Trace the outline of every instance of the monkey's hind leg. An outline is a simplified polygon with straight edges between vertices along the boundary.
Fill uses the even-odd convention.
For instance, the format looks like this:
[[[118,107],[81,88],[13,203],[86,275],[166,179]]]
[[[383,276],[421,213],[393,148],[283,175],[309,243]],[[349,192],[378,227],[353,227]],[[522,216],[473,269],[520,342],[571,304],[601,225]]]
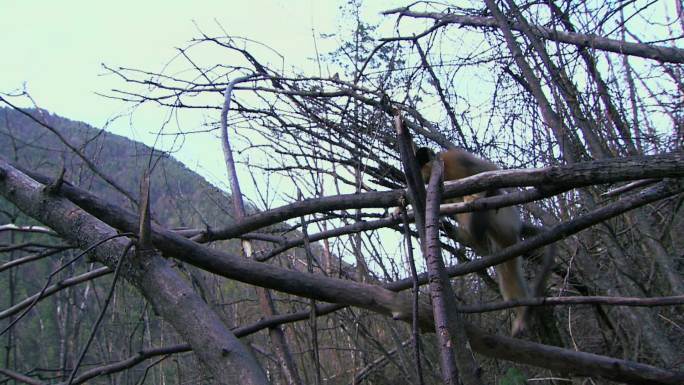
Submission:
[[[520,256],[516,258],[505,262],[497,266],[496,269],[499,287],[504,300],[511,300],[527,298],[528,294],[526,283],[523,278]],[[516,315],[512,326],[511,335],[516,336],[525,331],[527,325],[528,307],[515,307]]]

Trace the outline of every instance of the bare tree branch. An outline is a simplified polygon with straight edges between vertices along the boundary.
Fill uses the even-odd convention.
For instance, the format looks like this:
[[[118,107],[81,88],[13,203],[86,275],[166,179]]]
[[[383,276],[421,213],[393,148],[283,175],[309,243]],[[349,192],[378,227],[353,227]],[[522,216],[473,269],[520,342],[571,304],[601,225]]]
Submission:
[[[44,290],[41,290],[41,292],[28,297],[8,308],[0,312],[0,319],[6,318],[18,313],[28,307],[32,306],[40,300],[45,298],[59,291],[78,284],[89,281],[102,276],[110,274],[113,270],[107,266],[101,267],[80,275],[64,279],[53,285],[49,286]]]
[[[620,54],[630,55],[663,62],[684,63],[684,50],[678,48],[629,42],[607,38],[591,34],[584,34],[553,29],[544,26],[534,25],[533,30],[540,38],[569,44],[584,48],[597,49]],[[383,12],[384,15],[397,15],[401,17],[409,17],[435,20],[438,27],[453,24],[478,27],[500,28],[499,22],[493,17],[488,17],[427,12],[417,12],[411,11],[407,8],[400,8]],[[521,31],[522,27],[517,23],[511,23],[511,29]],[[384,38],[380,41],[396,40],[399,38]],[[414,40],[416,37],[406,37],[405,40]],[[434,27],[427,31],[434,32]]]

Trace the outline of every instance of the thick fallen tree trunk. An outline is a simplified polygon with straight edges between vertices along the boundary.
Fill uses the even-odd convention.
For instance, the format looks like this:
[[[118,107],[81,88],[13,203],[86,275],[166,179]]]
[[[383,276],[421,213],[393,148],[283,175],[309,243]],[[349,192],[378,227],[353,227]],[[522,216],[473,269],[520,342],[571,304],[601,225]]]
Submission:
[[[122,237],[115,238],[117,231],[64,198],[50,192],[42,185],[13,169],[0,167],[0,193],[26,214],[49,226],[71,244],[82,249],[86,249],[104,239],[115,237],[94,248],[89,257],[113,269],[119,259],[127,255],[121,276],[136,287],[161,317],[168,321],[193,349],[210,374],[215,384],[234,384],[236,374],[242,384],[269,384],[265,373],[252,353],[230,330],[219,317],[170,264],[155,251],[146,253],[140,258],[129,252],[129,240]]]

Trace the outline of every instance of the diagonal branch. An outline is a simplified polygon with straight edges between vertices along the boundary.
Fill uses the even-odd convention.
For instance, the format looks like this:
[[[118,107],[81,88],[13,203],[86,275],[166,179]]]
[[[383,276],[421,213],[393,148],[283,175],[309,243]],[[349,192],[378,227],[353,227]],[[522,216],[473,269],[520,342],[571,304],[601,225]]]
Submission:
[[[113,271],[110,267],[101,267],[76,276],[64,279],[55,284],[48,287],[40,292],[30,296],[8,308],[0,312],[0,319],[4,319],[17,313],[30,306],[32,306],[40,300],[66,288],[109,274]]]
[[[561,166],[552,166],[535,169],[500,170],[481,173],[470,177],[445,183],[444,198],[466,195],[492,188],[500,188],[520,186],[536,186],[542,190],[577,187],[615,182],[653,178],[684,177],[684,152],[674,152],[667,154],[628,157],[575,163],[571,165]],[[360,208],[383,208],[400,205],[405,189],[379,192],[368,192],[360,194],[347,194],[304,200],[246,217],[239,223],[213,230],[195,238],[199,242],[234,238],[254,230],[301,216],[324,211]],[[31,173],[27,173],[33,177],[38,177]]]

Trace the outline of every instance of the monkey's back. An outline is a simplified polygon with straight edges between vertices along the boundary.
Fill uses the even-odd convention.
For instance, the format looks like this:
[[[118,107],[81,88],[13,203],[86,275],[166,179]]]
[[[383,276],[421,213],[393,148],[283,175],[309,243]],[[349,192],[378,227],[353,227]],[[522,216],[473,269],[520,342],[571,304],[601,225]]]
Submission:
[[[439,155],[446,167],[445,168],[444,180],[456,180],[478,174],[482,172],[496,170],[500,169],[497,165],[484,159],[478,157],[462,149],[451,149],[441,152]]]

